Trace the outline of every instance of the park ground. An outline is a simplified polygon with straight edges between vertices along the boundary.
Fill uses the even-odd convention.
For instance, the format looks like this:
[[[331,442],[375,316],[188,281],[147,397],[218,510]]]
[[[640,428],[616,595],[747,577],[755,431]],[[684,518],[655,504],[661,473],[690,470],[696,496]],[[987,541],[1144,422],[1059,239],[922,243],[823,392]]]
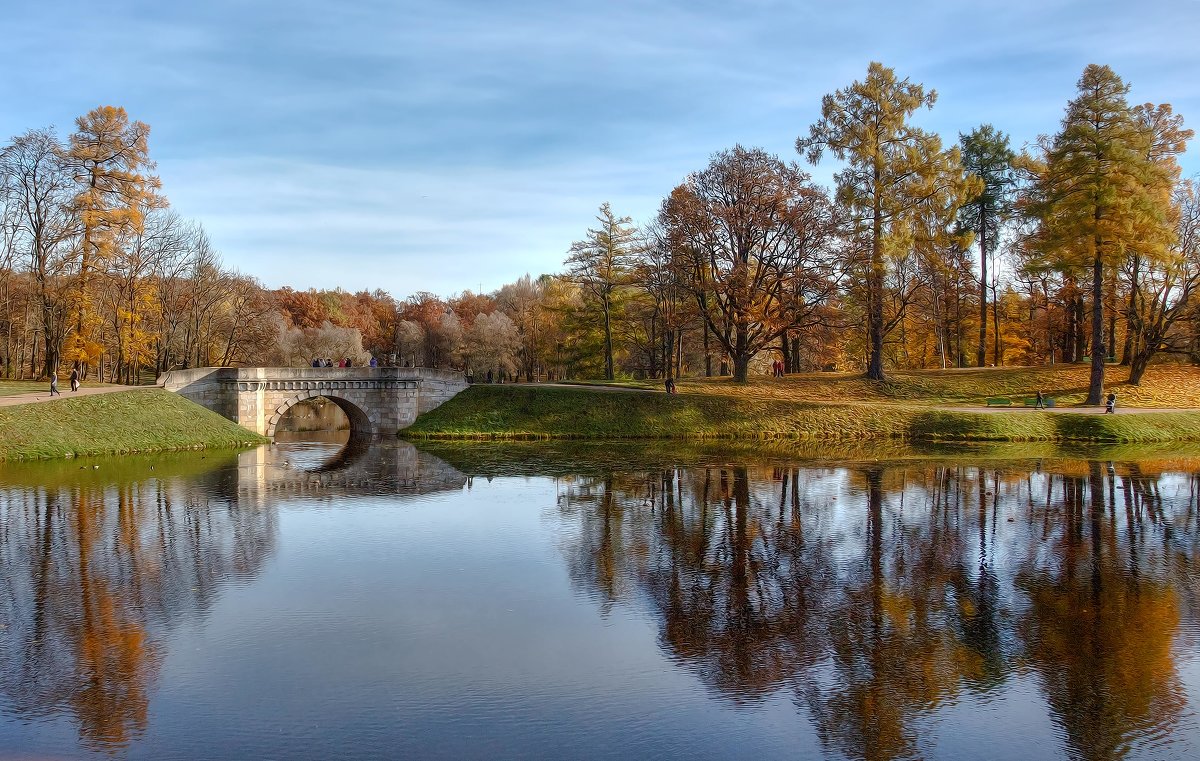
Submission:
[[[476,386],[418,420],[405,434],[411,438],[782,438],[815,440],[904,439],[922,441],[1052,441],[1151,442],[1200,440],[1200,367],[1160,366],[1150,368],[1140,386],[1129,386],[1127,368],[1109,367],[1107,389],[1117,393],[1119,415],[1103,415],[1100,407],[1078,407],[1086,397],[1089,368],[1070,366],[890,372],[887,381],[872,382],[859,375],[831,373],[794,374],[781,379],[759,377],[738,385],[727,379],[682,379],[674,396],[663,394],[661,381],[624,381],[548,387],[521,384]],[[1053,413],[1024,409],[1023,400],[1040,390],[1057,404]],[[986,408],[987,398],[1010,397],[1017,407]]]
[[[69,391],[50,400],[40,389],[35,401],[14,405],[0,405],[0,461],[207,448],[224,448],[255,445],[265,440],[222,417],[179,396],[158,388],[106,389],[93,387],[90,393],[73,395]],[[0,403],[29,393],[28,389],[0,381]]]
[[[404,435],[413,439],[626,439],[755,440],[952,442],[956,441],[1149,443],[1200,442],[1200,367],[1152,366],[1140,386],[1128,385],[1126,368],[1109,367],[1108,388],[1118,395],[1118,415],[1104,415],[1100,408],[1079,406],[1086,396],[1087,366],[1036,367],[891,372],[887,381],[871,382],[859,375],[828,373],[796,374],[780,379],[761,377],[739,385],[727,379],[682,379],[676,395],[663,394],[661,381],[561,384],[476,385],[419,419]],[[88,387],[86,392],[49,399],[45,384],[0,382],[0,460],[52,458],[85,455],[253,445],[264,440],[181,397],[156,388]],[[1056,401],[1056,411],[1044,412],[1023,408],[1022,401],[1039,390]],[[1010,397],[1017,406],[993,408],[983,406],[990,397]]]

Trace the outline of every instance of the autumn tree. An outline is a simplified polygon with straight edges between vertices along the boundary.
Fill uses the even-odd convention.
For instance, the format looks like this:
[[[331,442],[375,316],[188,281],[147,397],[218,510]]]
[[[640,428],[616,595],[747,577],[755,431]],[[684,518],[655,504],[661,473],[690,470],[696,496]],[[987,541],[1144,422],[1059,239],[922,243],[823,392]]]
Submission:
[[[910,245],[916,217],[928,205],[949,206],[968,193],[957,148],[944,151],[939,137],[911,125],[908,120],[917,109],[933,107],[937,93],[907,79],[898,80],[894,70],[872,61],[865,80],[823,97],[821,119],[810,127],[808,138],[797,138],[796,147],[812,163],[817,163],[827,150],[847,165],[835,175],[838,201],[847,212],[852,236],[866,248],[867,327],[869,347],[867,378],[883,380],[883,346],[885,338],[884,286],[889,256],[904,252]]]
[[[72,184],[59,141],[50,130],[33,130],[15,138],[0,154],[0,186],[5,190],[6,230],[7,245],[22,252],[35,283],[43,344],[43,374],[49,376],[58,366],[67,324],[68,300],[63,286],[73,265],[75,242],[78,231],[77,219],[70,212]]]
[[[1135,375],[1139,380],[1149,358],[1158,348],[1153,336],[1162,325],[1146,324],[1145,319],[1155,319],[1154,312],[1166,305],[1148,305],[1144,299],[1147,291],[1152,292],[1171,281],[1170,277],[1144,288],[1141,281],[1143,270],[1167,272],[1195,263],[1189,261],[1189,251],[1193,244],[1188,238],[1194,234],[1194,220],[1186,219],[1195,212],[1195,183],[1179,183],[1180,169],[1174,157],[1183,151],[1194,132],[1184,128],[1182,116],[1174,113],[1170,105],[1145,103],[1134,108],[1134,116],[1143,133],[1143,156],[1170,176],[1175,189],[1170,215],[1175,226],[1175,245],[1163,249],[1155,247],[1144,253],[1137,245],[1126,251],[1125,263],[1128,285],[1128,299],[1125,311],[1127,327],[1121,363],[1135,367],[1131,370],[1131,383]],[[1177,314],[1186,308],[1186,297],[1181,305],[1176,297],[1169,309]],[[1190,289],[1172,295],[1191,297]],[[1135,366],[1141,357],[1140,372]],[[1115,319],[1114,312],[1110,317],[1110,326]]]
[[[1109,67],[1089,64],[1078,83],[1078,95],[1068,104],[1061,129],[1053,138],[1043,141],[1044,161],[1030,164],[1036,180],[1027,210],[1038,223],[1037,245],[1042,255],[1063,269],[1091,269],[1091,370],[1087,404],[1099,404],[1103,396],[1106,358],[1110,349],[1105,342],[1105,286],[1110,269],[1118,265],[1132,248],[1155,256],[1170,244],[1169,192],[1172,175],[1165,162],[1149,159],[1150,134],[1139,122],[1126,100],[1129,87]]]
[[[684,272],[683,281],[697,303],[708,328],[733,361],[734,381],[745,382],[751,358],[791,327],[804,321],[833,292],[836,275],[833,208],[822,190],[795,164],[787,164],[762,150],[739,147],[715,154],[708,167],[675,189],[661,207],[660,222]]]
[[[140,230],[145,210],[165,205],[165,200],[157,194],[160,184],[158,178],[150,174],[155,165],[149,158],[147,141],[150,130],[143,122],[130,122],[126,112],[122,107],[101,106],[76,119],[76,132],[71,135],[66,155],[78,187],[73,206],[81,227],[81,238],[75,310],[75,328],[69,359],[86,364],[97,357],[99,349],[92,337],[96,324],[94,309],[90,306],[92,274],[112,257],[120,236],[130,230]]]
[[[603,203],[596,218],[599,223],[598,228],[589,228],[586,239],[572,243],[566,263],[568,279],[577,284],[599,305],[602,314],[604,335],[604,377],[611,381],[614,377],[612,322],[613,303],[617,289],[628,282],[630,269],[636,246],[637,233],[629,217],[616,217],[608,203]]]
[[[976,356],[977,366],[984,367],[986,362],[988,263],[998,246],[1002,228],[1013,209],[1016,186],[1015,153],[1010,149],[1008,136],[987,123],[966,134],[959,134],[963,168],[970,175],[979,179],[979,191],[969,196],[959,211],[959,223],[973,234],[980,253],[979,329]]]
[[[1195,310],[1197,293],[1200,289],[1200,194],[1195,181],[1183,181],[1174,194],[1176,230],[1173,242],[1166,257],[1147,260],[1136,257],[1130,263],[1136,263],[1137,272],[1130,277],[1131,286],[1129,332],[1133,337],[1130,350],[1130,383],[1138,386],[1151,359],[1164,347],[1183,351],[1177,340],[1192,336],[1176,336],[1174,329],[1179,322]]]
[[[490,314],[484,313],[477,314],[470,327],[463,331],[463,352],[469,372],[477,375],[486,371],[494,370],[500,373],[512,373],[518,369],[517,359],[522,345],[520,333],[514,322],[503,312],[497,311]]]

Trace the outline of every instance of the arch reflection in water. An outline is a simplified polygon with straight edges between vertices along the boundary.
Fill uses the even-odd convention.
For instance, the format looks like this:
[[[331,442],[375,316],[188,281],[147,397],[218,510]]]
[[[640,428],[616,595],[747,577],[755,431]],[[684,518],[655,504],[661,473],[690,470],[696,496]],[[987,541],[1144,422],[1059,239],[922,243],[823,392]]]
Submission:
[[[1198,476],[1146,474],[1136,465],[1075,461],[1049,473],[1015,467],[988,468],[930,464],[763,468],[731,467],[681,468],[642,473],[610,473],[570,483],[559,505],[562,516],[577,527],[563,548],[575,585],[602,605],[648,605],[659,617],[661,648],[726,700],[749,704],[782,690],[791,690],[798,709],[811,717],[825,750],[859,758],[903,758],[921,756],[919,725],[970,694],[983,700],[1032,669],[1047,705],[1029,707],[1031,715],[1048,707],[1069,756],[1091,759],[1122,758],[1133,748],[1166,741],[1188,711],[1172,648],[1195,624]]]

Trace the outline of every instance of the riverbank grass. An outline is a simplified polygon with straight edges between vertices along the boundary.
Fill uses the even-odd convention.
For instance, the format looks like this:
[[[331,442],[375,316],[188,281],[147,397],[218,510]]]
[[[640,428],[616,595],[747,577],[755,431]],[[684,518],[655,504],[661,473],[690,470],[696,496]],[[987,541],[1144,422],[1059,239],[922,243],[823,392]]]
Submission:
[[[0,460],[18,460],[192,449],[242,447],[265,443],[265,439],[182,397],[160,389],[148,388],[0,408]]]
[[[841,388],[835,378],[760,380],[744,385],[712,380],[680,382],[678,395],[608,387],[475,386],[417,420],[403,435],[416,439],[560,438],[565,439],[742,439],[968,441],[1145,443],[1200,440],[1200,411],[1171,411],[1116,415],[1040,412],[1009,410],[990,412],[940,407],[952,400],[967,404],[994,395],[1022,396],[1030,386],[1067,401],[1071,395],[1061,383],[1074,380],[1045,373],[1033,379],[1005,377],[1002,372],[980,371],[1000,383],[981,382],[977,374],[969,384],[910,384],[900,378],[875,386],[858,377],[845,377]],[[1181,405],[1200,385],[1200,373],[1189,373],[1195,384],[1178,384],[1158,396],[1160,405]],[[934,393],[921,397],[914,387],[933,387]],[[815,394],[816,381],[829,386]]]

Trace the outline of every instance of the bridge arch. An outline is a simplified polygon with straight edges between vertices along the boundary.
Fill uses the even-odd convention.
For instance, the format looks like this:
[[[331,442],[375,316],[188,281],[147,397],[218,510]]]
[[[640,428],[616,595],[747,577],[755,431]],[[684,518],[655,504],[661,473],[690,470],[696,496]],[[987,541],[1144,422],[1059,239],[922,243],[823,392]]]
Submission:
[[[280,419],[295,403],[320,396],[330,399],[347,414],[355,436],[390,437],[412,424],[420,414],[428,412],[467,388],[462,372],[442,369],[385,367],[313,368],[242,367],[238,368],[198,368],[167,372],[160,376],[159,385],[215,412],[260,435],[274,436]]]
[[[303,401],[319,398],[325,398],[339,407],[349,420],[351,438],[371,437],[377,433],[375,422],[368,413],[355,403],[326,389],[306,389],[295,394],[280,404],[271,416],[267,419],[264,432],[267,437],[273,438],[278,424],[291,408]]]

